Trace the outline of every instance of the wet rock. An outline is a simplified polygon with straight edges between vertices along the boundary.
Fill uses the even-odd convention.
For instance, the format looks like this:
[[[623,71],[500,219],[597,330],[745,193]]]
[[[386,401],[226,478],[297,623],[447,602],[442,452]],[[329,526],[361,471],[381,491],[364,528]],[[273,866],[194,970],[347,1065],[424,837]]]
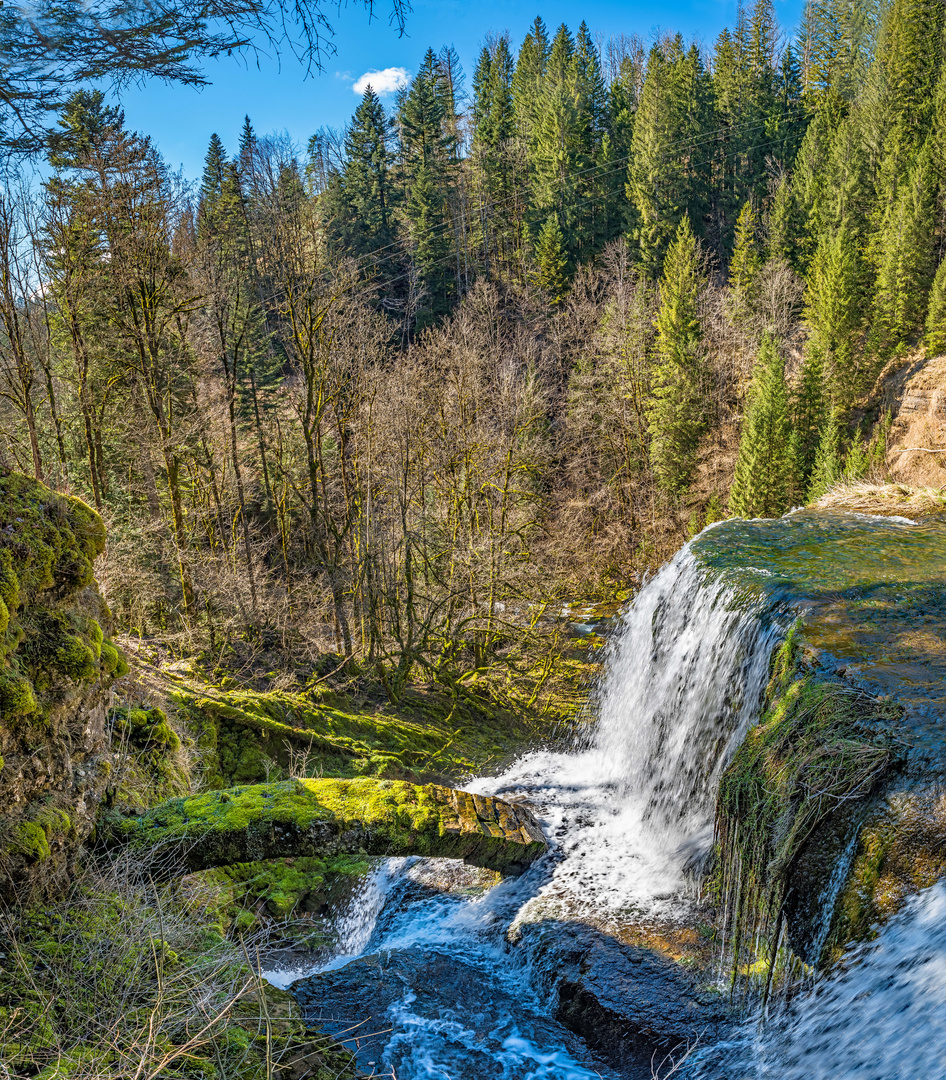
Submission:
[[[681,1058],[689,1049],[721,1040],[734,1023],[733,1015],[717,993],[700,987],[696,978],[673,961],[650,950],[622,944],[605,933],[577,923],[550,921],[523,925],[518,931],[517,946],[529,950],[533,967],[545,970],[548,985],[555,988],[555,1019],[580,1036],[595,1053],[613,1067],[623,1070],[640,1069],[649,1077],[653,1066]]]
[[[565,1026],[544,1015],[543,1006],[499,966],[484,969],[481,959],[416,947],[363,957],[337,970],[323,972],[292,984],[291,991],[303,1010],[306,1021],[333,1035],[344,1048],[354,1053],[360,1067],[377,1075],[442,1076],[465,1080],[526,1080],[531,1077],[613,1076]],[[636,1062],[618,1074],[626,1080],[649,1080],[651,1072]]]

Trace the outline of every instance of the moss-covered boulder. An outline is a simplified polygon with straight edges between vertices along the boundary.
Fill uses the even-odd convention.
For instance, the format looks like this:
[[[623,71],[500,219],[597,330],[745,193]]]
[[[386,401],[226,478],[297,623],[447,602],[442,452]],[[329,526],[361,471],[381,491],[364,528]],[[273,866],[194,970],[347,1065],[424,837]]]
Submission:
[[[823,967],[837,959],[851,942],[867,937],[912,894],[946,874],[946,635],[946,523],[940,515],[943,501],[891,487],[874,490],[877,502],[857,508],[879,516],[836,512],[836,503],[776,520],[726,522],[694,542],[695,553],[709,572],[724,574],[738,600],[764,617],[798,621],[774,657],[761,720],[748,733],[721,780],[717,819],[719,844],[715,888],[724,916],[737,972],[760,976],[767,983],[782,962]]]
[[[532,814],[523,807],[492,798],[434,785],[419,786],[403,782],[362,778],[350,780],[316,779],[247,786],[172,800],[134,817],[112,816],[102,824],[102,837],[107,846],[131,845],[153,864],[155,874],[163,876],[264,859],[352,854],[379,856],[421,855],[454,858],[506,874],[518,874],[547,851],[547,843]]]
[[[119,652],[108,638],[110,614],[94,584],[93,563],[105,546],[105,531],[100,517],[80,500],[58,494],[39,482],[17,474],[0,475],[0,807],[0,897],[11,899],[32,891],[47,891],[66,879],[69,865],[90,830],[111,766],[107,747],[106,716],[110,684],[128,670]]]

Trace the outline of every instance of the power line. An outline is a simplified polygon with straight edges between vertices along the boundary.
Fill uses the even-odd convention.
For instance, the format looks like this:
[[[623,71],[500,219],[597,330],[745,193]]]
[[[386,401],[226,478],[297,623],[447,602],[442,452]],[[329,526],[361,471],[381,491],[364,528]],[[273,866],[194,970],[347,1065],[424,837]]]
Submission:
[[[721,127],[709,132],[681,139],[668,140],[658,148],[663,152],[675,149],[683,150],[713,142],[721,135],[750,131],[768,124],[769,118],[741,124]],[[372,251],[356,257],[354,261],[360,266],[372,264],[373,271],[401,255],[403,240],[395,240]],[[633,158],[633,153],[571,173],[569,178],[577,179],[601,171],[601,176],[593,178],[600,180],[624,168]],[[489,207],[489,216],[493,217],[505,208],[514,204],[527,190],[527,183],[520,183],[514,193]],[[427,238],[436,239],[447,235],[454,230],[447,222],[435,229],[428,230]],[[791,121],[806,115],[807,109],[800,105],[796,111],[785,114],[784,120]],[[399,249],[380,259],[376,257],[393,248]],[[741,148],[740,153],[757,147]],[[767,145],[781,140],[777,137]]]

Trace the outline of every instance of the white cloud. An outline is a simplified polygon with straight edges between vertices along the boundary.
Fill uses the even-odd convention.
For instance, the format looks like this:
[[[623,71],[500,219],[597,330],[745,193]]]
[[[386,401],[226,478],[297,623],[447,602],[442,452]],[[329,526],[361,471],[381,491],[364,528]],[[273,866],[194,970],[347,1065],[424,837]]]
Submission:
[[[367,72],[359,77],[354,83],[352,89],[356,94],[363,95],[369,84],[377,95],[383,95],[390,94],[407,85],[410,80],[410,74],[407,69],[400,67],[391,67],[381,70]]]

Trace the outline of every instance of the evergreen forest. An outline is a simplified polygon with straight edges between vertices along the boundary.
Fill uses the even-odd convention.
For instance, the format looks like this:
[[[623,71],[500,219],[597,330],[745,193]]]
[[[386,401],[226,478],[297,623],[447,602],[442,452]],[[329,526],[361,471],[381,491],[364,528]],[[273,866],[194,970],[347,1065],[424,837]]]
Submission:
[[[472,72],[463,72],[453,46],[426,50],[410,83],[386,104],[369,87],[345,131],[318,129],[304,151],[245,122],[238,147],[211,136],[200,186],[188,186],[98,89],[72,92],[46,145],[42,178],[8,185],[0,203],[0,464],[83,498],[104,516],[110,541],[98,576],[117,621],[137,634],[186,639],[218,656],[270,648],[370,671],[393,702],[414,679],[431,679],[461,692],[467,676],[510,654],[510,642],[573,597],[613,596],[708,523],[726,516],[774,516],[884,465],[885,419],[876,389],[881,373],[918,348],[946,348],[946,7],[928,0],[810,0],[799,28],[779,28],[772,0],[759,0],[706,48],[669,33],[650,43],[632,34],[599,41],[588,26],[550,28],[538,17],[517,46],[508,35],[489,35]]]

